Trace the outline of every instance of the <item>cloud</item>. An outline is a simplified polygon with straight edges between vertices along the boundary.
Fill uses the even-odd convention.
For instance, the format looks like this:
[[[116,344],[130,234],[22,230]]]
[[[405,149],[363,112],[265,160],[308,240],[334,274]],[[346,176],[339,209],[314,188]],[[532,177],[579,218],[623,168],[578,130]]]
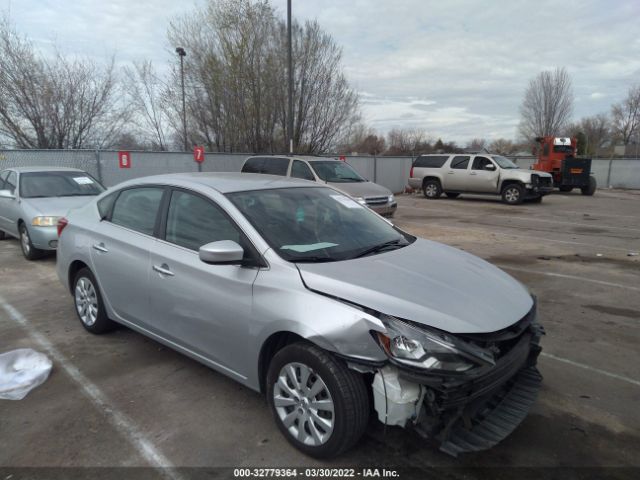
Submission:
[[[317,19],[343,49],[343,65],[351,84],[360,92],[364,116],[381,132],[397,126],[424,128],[433,136],[462,141],[476,137],[515,137],[519,116],[519,107],[528,81],[542,70],[565,66],[572,77],[575,94],[575,118],[609,111],[612,103],[624,97],[629,86],[640,79],[640,39],[637,34],[637,20],[640,16],[640,3],[626,0],[565,0],[560,8],[555,0],[523,0],[480,2],[472,0],[405,0],[398,2],[367,0],[293,1],[293,14],[297,20]],[[175,60],[172,46],[167,44],[166,31],[169,20],[207,1],[193,0],[187,4],[173,0],[57,0],[13,0],[10,13],[18,29],[46,50],[57,44],[63,51],[104,59],[115,52],[121,63],[147,57],[165,69]],[[270,0],[283,17],[286,11],[286,0]],[[8,7],[9,0],[0,0],[0,9]]]

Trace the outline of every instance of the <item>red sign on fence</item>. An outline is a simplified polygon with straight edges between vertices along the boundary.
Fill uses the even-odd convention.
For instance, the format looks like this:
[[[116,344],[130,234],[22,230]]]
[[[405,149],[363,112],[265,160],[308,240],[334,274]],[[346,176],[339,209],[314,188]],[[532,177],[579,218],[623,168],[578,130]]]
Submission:
[[[131,157],[130,152],[126,151],[118,151],[119,168],[130,168],[131,166]]]
[[[205,150],[203,146],[195,146],[194,149],[193,153],[195,162],[200,163],[204,162],[205,156]]]
[[[340,157],[339,155],[339,160],[342,161],[346,161],[346,156],[342,155]]]

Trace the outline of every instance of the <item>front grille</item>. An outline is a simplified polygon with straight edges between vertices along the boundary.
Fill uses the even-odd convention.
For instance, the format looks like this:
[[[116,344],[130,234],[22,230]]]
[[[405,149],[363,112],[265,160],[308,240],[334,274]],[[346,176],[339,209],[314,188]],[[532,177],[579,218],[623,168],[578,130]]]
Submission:
[[[382,197],[367,197],[366,196],[365,201],[367,205],[379,205],[386,204],[388,201],[388,196],[384,196]]]
[[[552,179],[549,177],[539,177],[538,180],[538,185],[541,187],[551,187],[552,185]]]

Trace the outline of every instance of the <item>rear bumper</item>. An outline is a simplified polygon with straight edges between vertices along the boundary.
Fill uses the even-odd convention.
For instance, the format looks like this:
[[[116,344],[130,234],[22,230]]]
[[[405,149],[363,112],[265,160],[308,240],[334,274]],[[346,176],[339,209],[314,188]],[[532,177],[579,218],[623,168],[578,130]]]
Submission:
[[[35,248],[43,250],[56,250],[58,242],[57,227],[53,226],[44,227],[30,226],[28,228],[29,235],[32,243]]]
[[[409,178],[408,183],[411,188],[416,189],[421,189],[422,187],[422,179],[418,178]]]

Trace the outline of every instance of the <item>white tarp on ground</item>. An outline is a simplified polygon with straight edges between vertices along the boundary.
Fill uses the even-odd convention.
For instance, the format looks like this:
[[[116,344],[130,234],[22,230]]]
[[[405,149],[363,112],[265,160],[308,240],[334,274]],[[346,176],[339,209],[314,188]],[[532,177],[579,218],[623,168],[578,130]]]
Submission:
[[[52,367],[52,363],[47,356],[32,349],[25,348],[15,350],[0,354],[0,399],[17,400],[23,399],[31,390],[45,382],[48,377]]]

